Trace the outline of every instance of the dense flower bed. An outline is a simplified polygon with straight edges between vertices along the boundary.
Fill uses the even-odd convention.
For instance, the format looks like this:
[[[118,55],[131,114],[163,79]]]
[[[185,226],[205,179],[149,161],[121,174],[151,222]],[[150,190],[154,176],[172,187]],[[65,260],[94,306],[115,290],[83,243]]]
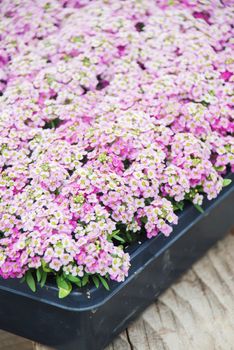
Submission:
[[[48,274],[56,274],[61,297],[68,295],[74,283],[79,286],[84,285],[92,278],[97,287],[100,281],[107,287],[106,278],[122,282],[127,275],[131,263],[124,247],[142,231],[150,238],[161,232],[167,236],[172,232],[172,225],[177,223],[176,209],[182,209],[184,200],[190,200],[200,210],[203,197],[214,198],[229,181],[222,178],[230,166],[234,169],[233,102],[234,61],[233,56],[233,27],[234,19],[232,1],[162,0],[60,0],[2,0],[0,4],[0,167],[0,275],[4,278],[25,278],[31,289],[35,290],[34,276],[43,286]]]

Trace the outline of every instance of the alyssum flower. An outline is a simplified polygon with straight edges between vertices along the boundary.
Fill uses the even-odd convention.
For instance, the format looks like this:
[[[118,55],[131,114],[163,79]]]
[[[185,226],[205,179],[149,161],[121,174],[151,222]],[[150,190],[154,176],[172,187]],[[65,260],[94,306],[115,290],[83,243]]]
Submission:
[[[87,0],[2,0],[0,8],[0,243],[0,275],[4,278],[25,278],[31,289],[35,290],[35,276],[43,287],[48,274],[55,276],[59,287],[59,297],[66,297],[74,284],[82,288],[91,278],[97,287],[101,281],[107,289],[107,279],[123,281],[128,274],[130,259],[124,247],[145,231],[148,238],[162,233],[168,237],[177,221],[176,209],[182,209],[184,200],[189,200],[200,210],[204,197],[215,198],[229,181],[222,179],[228,169],[234,169],[233,102],[234,63],[233,54],[233,10],[228,1],[170,0],[121,1]]]

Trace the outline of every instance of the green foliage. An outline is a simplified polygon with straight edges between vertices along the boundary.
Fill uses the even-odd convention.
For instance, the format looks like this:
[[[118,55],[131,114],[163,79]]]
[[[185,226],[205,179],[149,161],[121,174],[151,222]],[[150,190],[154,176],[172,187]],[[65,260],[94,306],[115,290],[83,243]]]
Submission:
[[[85,274],[82,279],[82,287],[86,286],[88,284],[89,280],[89,275],[87,274]]]
[[[33,274],[32,274],[31,270],[28,270],[25,275],[25,280],[30,289],[34,292],[36,291],[36,285]]]
[[[193,204],[196,209],[201,213],[203,214],[204,212],[203,208],[201,206],[197,204]]]
[[[98,277],[105,289],[109,291],[110,289],[108,284],[105,278],[99,275],[98,276]]]
[[[182,201],[178,202],[174,201],[172,202],[174,211],[180,210],[181,212],[183,210],[184,206],[184,202]]]
[[[41,280],[42,272],[41,268],[38,268],[36,271],[37,282],[40,282]]]
[[[76,276],[74,276],[70,274],[68,275],[64,275],[64,278],[68,279],[68,280],[79,287],[79,288],[82,287],[82,283],[80,278]]]
[[[49,268],[47,263],[42,259],[41,263],[42,261],[42,269],[43,271],[48,273],[53,271],[52,270],[52,269]]]
[[[59,295],[58,293],[59,298],[64,298],[68,296],[71,293],[72,289],[72,285],[70,281],[65,279],[63,275],[57,275],[56,277],[56,281],[59,291]]]
[[[209,107],[210,103],[209,103],[205,101],[201,101],[201,104],[206,107]]]
[[[223,179],[223,187],[225,187],[231,184],[232,182],[232,180],[230,179]]]
[[[214,166],[215,170],[218,171],[224,171],[225,170],[225,166]]]
[[[108,241],[110,241],[110,242],[114,239],[122,243],[126,243],[126,240],[122,237],[119,235],[117,234],[121,231],[119,230],[115,230],[115,232],[114,230],[110,236],[109,234]]]
[[[94,283],[96,288],[98,288],[100,283],[99,284],[99,280],[96,276],[92,276],[92,279]]]
[[[56,118],[52,120],[45,123],[44,128],[45,129],[54,129],[58,127],[60,123],[61,122],[59,118]]]
[[[41,288],[43,288],[45,284],[47,279],[48,273],[44,271],[42,271],[41,276],[40,284]]]
[[[141,222],[144,224],[146,224],[148,220],[147,216],[143,216],[145,217],[141,217]]]

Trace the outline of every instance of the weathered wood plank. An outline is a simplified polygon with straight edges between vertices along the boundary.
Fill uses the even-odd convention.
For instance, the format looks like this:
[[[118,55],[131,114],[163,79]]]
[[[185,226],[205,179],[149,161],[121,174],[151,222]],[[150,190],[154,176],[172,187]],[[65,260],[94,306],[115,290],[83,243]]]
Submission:
[[[205,350],[209,349],[234,350],[234,263],[234,236],[230,234],[226,239],[218,243],[214,248],[209,251],[207,255],[193,266],[183,277],[160,297],[158,301],[148,308],[139,319],[128,328],[129,337],[134,350],[147,350],[160,349],[167,350],[196,349]]]
[[[36,343],[32,343],[32,350],[52,350],[52,349],[43,345]]]
[[[131,350],[131,348],[128,340],[128,336],[126,331],[125,331],[121,333],[105,350]]]
[[[25,339],[1,330],[0,331],[0,350],[32,350],[32,343],[29,341]]]
[[[234,230],[224,240],[220,242],[213,248],[199,261],[176,283],[169,289],[154,303],[144,312],[140,318],[131,325],[104,350],[180,350],[184,349],[195,350],[234,350],[234,344]],[[0,350],[49,350],[45,346],[39,345],[2,331],[0,331]]]

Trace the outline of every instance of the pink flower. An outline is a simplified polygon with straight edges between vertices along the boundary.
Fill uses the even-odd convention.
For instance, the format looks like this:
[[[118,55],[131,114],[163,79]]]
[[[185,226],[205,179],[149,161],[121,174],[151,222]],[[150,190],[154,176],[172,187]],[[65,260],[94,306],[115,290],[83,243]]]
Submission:
[[[123,247],[113,238],[114,234],[135,233],[144,230],[149,239],[161,232],[167,237],[178,220],[176,209],[187,199],[201,206],[203,197],[216,198],[223,186],[223,177],[229,168],[234,169],[233,112],[232,108],[233,80],[233,13],[229,2],[188,0],[184,1],[155,0],[135,1],[87,1],[64,0],[51,2],[25,0],[16,6],[15,1],[1,0],[1,29],[0,74],[0,275],[4,278],[22,277],[29,268],[37,269],[43,261],[54,271],[81,277],[86,273],[97,274],[122,282],[127,275],[131,259]]]
[[[49,267],[54,270],[57,271],[59,271],[62,265],[62,262],[58,259],[54,259],[49,263]]]

